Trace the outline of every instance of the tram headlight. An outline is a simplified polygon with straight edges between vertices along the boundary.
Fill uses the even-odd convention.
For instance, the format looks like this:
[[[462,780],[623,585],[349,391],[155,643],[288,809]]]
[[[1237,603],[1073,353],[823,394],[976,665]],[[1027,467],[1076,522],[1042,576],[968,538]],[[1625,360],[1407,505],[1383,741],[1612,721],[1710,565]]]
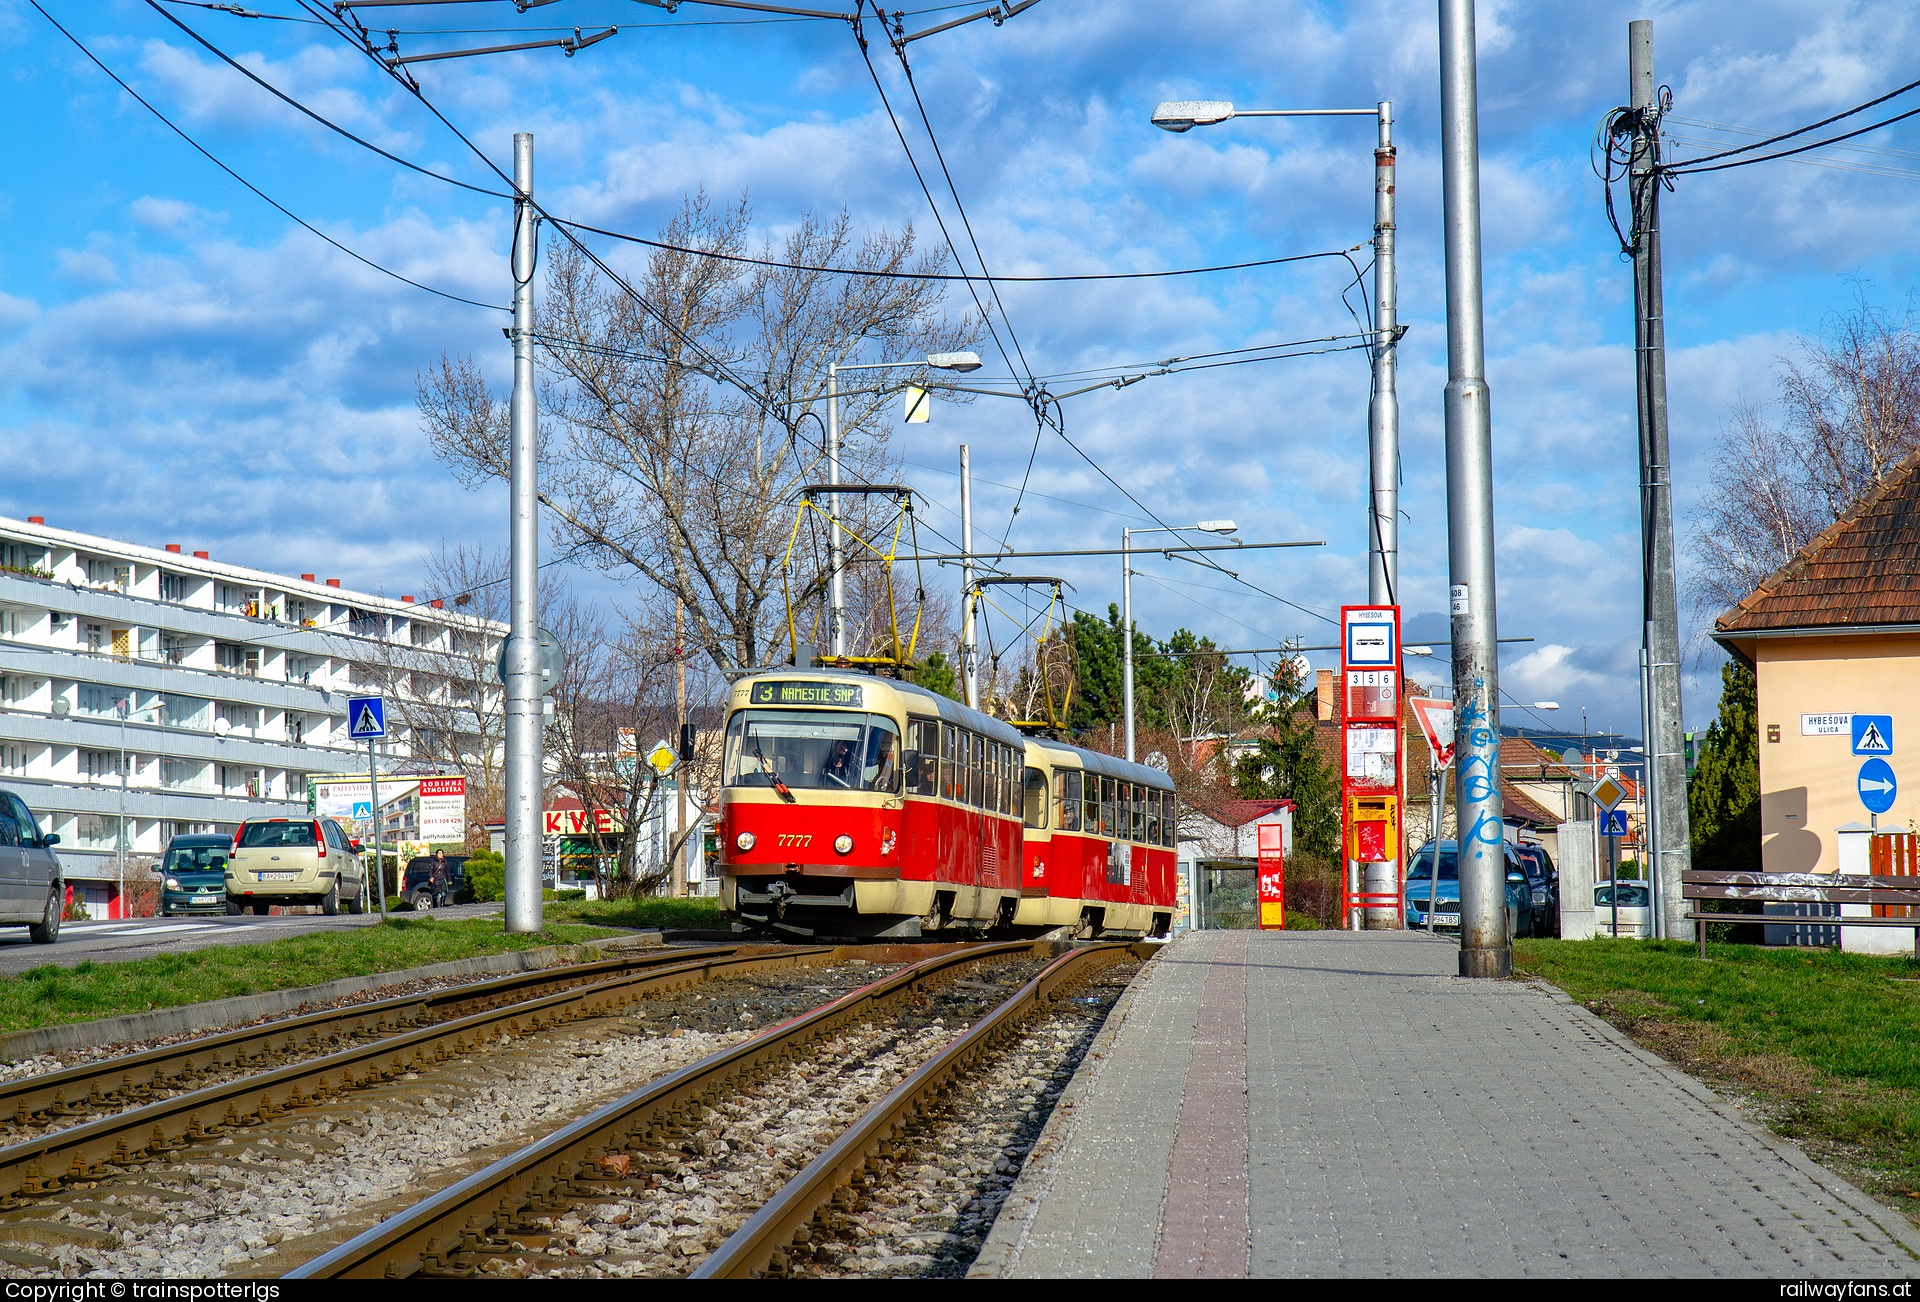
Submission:
[[[854,844],[853,838],[846,834],[841,834],[834,840],[834,850],[841,855],[846,855],[852,851]]]
[[[741,831],[734,840],[737,849],[743,852],[752,850],[756,843],[756,837],[749,831]]]

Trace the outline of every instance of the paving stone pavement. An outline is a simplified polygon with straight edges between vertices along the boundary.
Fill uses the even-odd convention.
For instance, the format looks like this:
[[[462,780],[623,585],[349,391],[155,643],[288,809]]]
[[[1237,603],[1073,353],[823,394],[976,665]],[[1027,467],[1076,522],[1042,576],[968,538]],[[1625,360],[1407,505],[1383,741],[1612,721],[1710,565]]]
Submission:
[[[1704,1086],[1639,1047],[1562,993],[1534,983],[1459,980],[1455,944],[1413,933],[1208,933],[1185,934],[1150,964],[1117,1006],[1032,1154],[972,1271],[984,1277],[1603,1276],[1827,1277],[1920,1275],[1920,1235],[1905,1219],[1746,1120]]]

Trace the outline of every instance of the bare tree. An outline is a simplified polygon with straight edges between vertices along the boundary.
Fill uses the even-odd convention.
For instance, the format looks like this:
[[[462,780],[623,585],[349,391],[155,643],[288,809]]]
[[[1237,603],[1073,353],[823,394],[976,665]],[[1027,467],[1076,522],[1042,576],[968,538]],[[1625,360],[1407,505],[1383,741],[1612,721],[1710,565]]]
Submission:
[[[1778,397],[1770,410],[1742,402],[1722,434],[1711,473],[1712,488],[1693,527],[1691,545],[1697,563],[1693,595],[1704,613],[1715,614],[1735,604],[1856,503],[1920,445],[1920,334],[1911,305],[1897,317],[1861,299],[1851,311],[1833,316],[1820,337],[1803,340],[1798,358],[1782,358]]]
[[[658,313],[648,311],[575,252],[549,249],[537,330],[550,378],[543,386],[542,487],[560,542],[609,572],[640,580],[645,602],[683,600],[692,643],[722,669],[760,665],[787,636],[785,599],[817,600],[826,552],[817,529],[786,570],[801,486],[822,478],[822,408],[829,362],[906,359],[967,347],[976,331],[970,318],[951,323],[941,314],[943,257],[918,251],[912,231],[856,239],[844,212],[828,221],[809,214],[781,244],[763,250],[769,267],[664,249],[653,252],[635,286]],[[468,359],[448,359],[418,380],[418,404],[435,452],[469,483],[507,476],[505,410]],[[842,386],[843,478],[849,482],[890,478],[894,467],[886,448],[896,396],[880,389],[919,377],[906,367],[878,381]],[[662,232],[663,243],[737,257],[747,253],[748,204],[720,207],[700,194]],[[853,528],[873,533],[891,505],[850,495],[839,500]],[[874,274],[850,277],[796,268],[848,265]],[[721,365],[746,389],[720,379]]]
[[[576,797],[586,809],[612,812],[611,827],[595,827],[575,838],[592,845],[602,892],[612,899],[652,893],[669,881],[672,863],[701,828],[700,809],[691,805],[687,822],[667,838],[665,852],[657,859],[647,857],[641,835],[653,819],[664,816],[665,782],[641,757],[656,739],[677,739],[678,715],[673,683],[681,649],[637,623],[612,631],[599,611],[572,601],[548,614],[549,628],[569,651],[567,666],[553,693],[555,709],[545,728],[545,747],[556,785]],[[675,778],[695,789],[710,790],[719,768],[720,736],[715,728],[696,729],[696,752]],[[717,718],[725,684],[716,673],[689,675],[689,717]],[[622,746],[622,733],[634,744]]]

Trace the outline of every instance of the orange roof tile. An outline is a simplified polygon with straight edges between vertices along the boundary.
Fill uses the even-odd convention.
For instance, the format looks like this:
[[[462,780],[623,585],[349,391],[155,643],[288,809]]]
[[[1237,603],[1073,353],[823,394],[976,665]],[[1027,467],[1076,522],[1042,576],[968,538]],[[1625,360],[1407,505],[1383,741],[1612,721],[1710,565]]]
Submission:
[[[1714,624],[1720,634],[1806,628],[1835,628],[1920,623],[1920,519],[1920,452],[1915,452],[1884,478],[1880,484]]]

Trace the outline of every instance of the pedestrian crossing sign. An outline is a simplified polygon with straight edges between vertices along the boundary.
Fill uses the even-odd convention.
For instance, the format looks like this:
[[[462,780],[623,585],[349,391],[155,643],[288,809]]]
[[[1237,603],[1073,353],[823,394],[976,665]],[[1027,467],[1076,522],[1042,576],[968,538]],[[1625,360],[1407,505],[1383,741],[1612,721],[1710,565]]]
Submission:
[[[1852,750],[1855,755],[1890,755],[1893,751],[1893,732],[1891,715],[1853,714],[1852,718]]]
[[[374,696],[370,697],[353,697],[348,699],[349,738],[356,741],[381,738],[386,735],[384,716],[384,697]]]

